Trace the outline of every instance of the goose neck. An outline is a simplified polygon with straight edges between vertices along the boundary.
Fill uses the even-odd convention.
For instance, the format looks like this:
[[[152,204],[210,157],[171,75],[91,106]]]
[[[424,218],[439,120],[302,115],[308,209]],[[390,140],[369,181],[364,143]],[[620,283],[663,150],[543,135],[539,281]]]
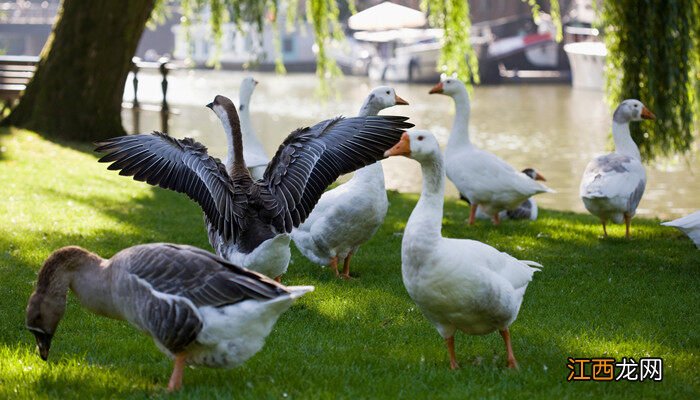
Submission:
[[[405,235],[412,235],[417,234],[427,238],[434,237],[432,238],[441,237],[442,221],[443,215],[445,174],[442,157],[438,154],[420,161],[423,179],[421,196],[408,221]]]
[[[453,96],[455,108],[455,115],[452,130],[448,142],[448,148],[452,148],[455,146],[471,146],[469,134],[470,103],[469,100],[468,95],[465,90],[465,93],[460,92]]]
[[[74,246],[61,249],[53,253],[45,263],[39,274],[36,292],[51,302],[51,299],[58,300],[55,304],[65,304],[66,295],[69,288],[73,291],[83,306],[94,312],[108,316],[117,316],[110,294],[111,290],[111,282],[109,278],[105,260],[95,254]]]
[[[240,120],[238,114],[235,112],[229,112],[227,116],[221,119],[226,134],[228,147],[227,156],[227,171],[231,177],[232,176],[237,173],[241,173],[247,170],[243,154],[243,143]]]
[[[638,147],[631,137],[629,126],[629,122],[621,123],[613,121],[613,128],[612,126],[613,138],[616,152],[625,155],[635,158],[641,162],[641,156]]]

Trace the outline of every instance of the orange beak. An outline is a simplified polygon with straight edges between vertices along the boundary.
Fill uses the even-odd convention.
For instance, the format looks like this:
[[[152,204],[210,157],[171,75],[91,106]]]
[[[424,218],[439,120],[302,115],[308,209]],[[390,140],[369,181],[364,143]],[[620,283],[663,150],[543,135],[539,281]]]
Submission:
[[[439,93],[437,94],[443,93],[443,86],[442,82],[440,82],[434,86],[429,92],[429,94],[434,94]]]
[[[395,95],[395,104],[398,105],[409,105],[409,103],[408,102],[397,95]]]
[[[408,133],[404,132],[397,144],[385,152],[384,155],[385,157],[396,156],[400,155],[407,156],[411,154],[410,145],[410,139]]]
[[[648,108],[644,107],[642,109],[641,115],[642,119],[656,120],[656,117]]]
[[[536,172],[535,180],[544,181],[546,181],[545,177],[543,176],[538,172]]]

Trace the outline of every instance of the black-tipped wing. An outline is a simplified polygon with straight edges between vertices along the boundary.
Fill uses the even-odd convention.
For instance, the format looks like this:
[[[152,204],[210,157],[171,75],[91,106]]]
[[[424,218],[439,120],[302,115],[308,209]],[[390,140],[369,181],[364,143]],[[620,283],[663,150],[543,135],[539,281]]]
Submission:
[[[192,139],[177,140],[159,132],[117,137],[96,143],[95,151],[106,154],[98,162],[111,163],[107,169],[120,171],[120,175],[131,176],[136,180],[184,193],[200,205],[208,219],[225,238],[235,237],[242,228],[247,201],[245,194],[236,190],[224,166],[219,160],[209,156],[205,147]]]
[[[363,167],[383,158],[384,152],[398,142],[403,132],[413,126],[406,117],[392,116],[371,116],[367,117],[341,118],[324,121],[309,128],[300,129],[290,134],[280,147],[266,170],[263,180],[257,183],[261,188],[260,193],[263,211],[259,214],[264,220],[271,221],[278,230],[289,232],[304,221],[315,206],[325,189],[341,175]]]
[[[131,248],[113,257],[111,262],[119,266],[123,274],[120,280],[121,294],[129,297],[135,306],[134,313],[139,325],[148,332],[173,353],[180,352],[195,339],[203,326],[199,313],[194,307],[210,306],[221,307],[252,299],[263,300],[271,299],[289,293],[283,286],[257,273],[240,268],[209,252],[190,246],[163,244],[150,244]]]

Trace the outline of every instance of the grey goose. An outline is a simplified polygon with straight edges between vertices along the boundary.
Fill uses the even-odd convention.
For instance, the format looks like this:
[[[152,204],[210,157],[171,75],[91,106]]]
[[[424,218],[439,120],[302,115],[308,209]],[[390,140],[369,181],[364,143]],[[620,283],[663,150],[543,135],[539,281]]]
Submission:
[[[615,148],[615,152],[595,157],[587,166],[582,178],[580,186],[580,196],[586,208],[590,213],[599,218],[602,224],[604,236],[607,237],[606,223],[612,221],[619,224],[624,221],[626,226],[626,237],[629,238],[631,221],[644,192],[647,180],[639,149],[631,137],[629,126],[630,121],[641,121],[645,119],[655,119],[655,115],[638,100],[634,99],[626,99],[618,106],[613,115],[612,131]]]
[[[280,314],[289,308],[295,299],[312,290],[312,286],[286,287],[260,274],[239,267],[211,253],[191,246],[158,243],[134,246],[120,251],[108,260],[77,246],[64,247],[50,254],[39,273],[36,288],[29,300],[26,312],[26,326],[35,336],[41,358],[47,361],[52,340],[66,307],[68,288],[72,290],[83,306],[98,315],[127,321],[138,329],[151,336],[159,349],[174,360],[174,368],[168,387],[170,391],[180,389],[185,365],[204,365],[212,367],[232,368],[241,364],[261,349]]]
[[[365,166],[383,158],[383,153],[397,142],[405,130],[413,126],[400,116],[375,116],[329,119],[310,127],[297,129],[282,142],[260,181],[253,181],[244,161],[240,124],[236,108],[231,100],[223,96],[217,96],[208,106],[218,115],[226,129],[232,132],[234,152],[234,162],[229,172],[219,160],[209,156],[204,146],[189,138],[178,140],[161,133],[121,136],[97,143],[96,152],[107,153],[98,161],[111,163],[109,170],[120,170],[121,175],[186,194],[203,208],[209,233],[209,240],[217,254],[238,265],[278,278],[286,272],[291,255],[289,244],[291,231],[305,220],[327,187],[341,175]]]

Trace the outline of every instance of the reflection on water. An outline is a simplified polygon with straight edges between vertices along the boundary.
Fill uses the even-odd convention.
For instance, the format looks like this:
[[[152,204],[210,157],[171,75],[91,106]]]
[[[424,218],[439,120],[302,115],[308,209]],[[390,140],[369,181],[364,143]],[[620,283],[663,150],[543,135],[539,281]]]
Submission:
[[[470,133],[474,144],[495,153],[519,169],[534,167],[548,179],[547,184],[558,193],[537,195],[538,203],[544,207],[563,210],[586,211],[578,195],[578,187],[583,170],[590,159],[604,152],[607,147],[611,118],[601,92],[581,90],[559,85],[508,86],[476,87],[473,94]],[[268,152],[271,156],[285,136],[297,127],[306,126],[337,115],[355,115],[365,97],[374,85],[365,78],[345,77],[336,81],[337,97],[323,102],[314,95],[318,82],[313,74],[291,74],[283,76],[257,72],[254,77],[260,82],[252,98],[251,113],[255,129]],[[245,73],[225,71],[178,71],[171,74],[168,97],[169,102],[178,113],[171,116],[169,123],[170,133],[176,137],[192,136],[207,146],[213,155],[223,158],[226,152],[226,142],[221,126],[213,113],[204,106],[217,94],[223,94],[238,102],[238,86]],[[681,216],[700,209],[700,182],[695,176],[700,170],[700,158],[687,163],[683,160],[671,167],[647,166],[648,182],[646,192],[638,210],[639,214],[664,219]],[[429,85],[395,84],[396,92],[409,102],[410,106],[398,106],[385,110],[382,114],[397,114],[409,116],[416,127],[432,131],[444,147],[447,141],[454,112],[451,98],[440,95],[428,95]],[[387,188],[410,192],[420,192],[421,177],[418,164],[410,159],[394,157],[383,161]],[[140,74],[140,100],[156,104],[160,102],[160,81],[158,75]],[[160,113],[143,111],[139,127],[142,132],[161,129]],[[134,120],[131,110],[123,110],[124,124],[130,131]],[[446,192],[448,196],[457,196],[457,190],[450,183]],[[125,100],[133,99],[131,88],[127,84]]]

